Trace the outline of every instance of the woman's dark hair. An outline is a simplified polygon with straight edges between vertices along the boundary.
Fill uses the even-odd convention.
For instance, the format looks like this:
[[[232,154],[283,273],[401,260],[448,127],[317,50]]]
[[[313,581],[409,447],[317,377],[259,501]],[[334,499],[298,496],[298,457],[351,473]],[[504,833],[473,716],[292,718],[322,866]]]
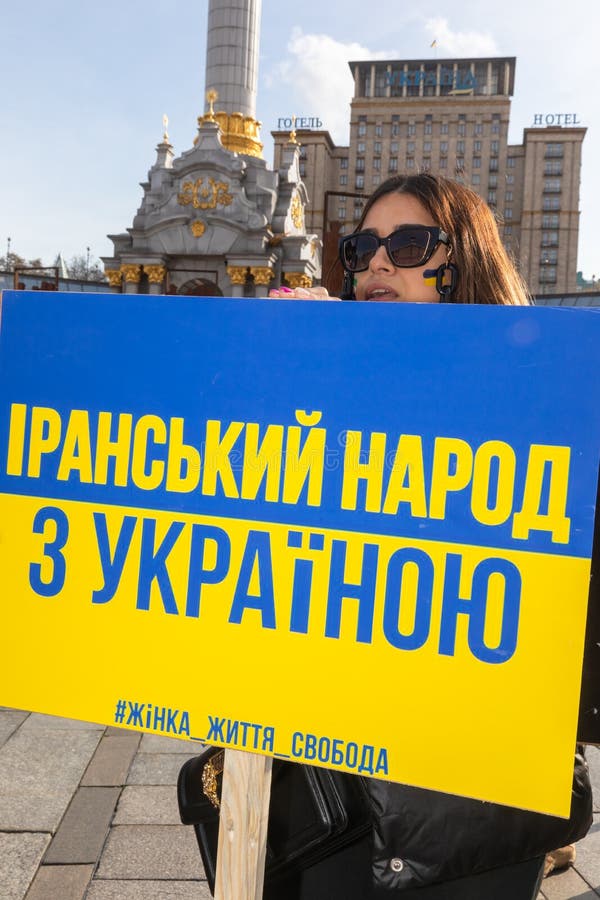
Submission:
[[[457,284],[452,297],[456,302],[510,305],[527,305],[531,302],[528,290],[502,244],[495,219],[488,205],[473,191],[456,181],[427,173],[412,175],[399,175],[391,177],[381,184],[367,200],[355,231],[360,231],[370,210],[380,198],[391,193],[409,194],[415,198],[428,210],[436,224],[450,236],[451,254],[450,259],[458,268]]]

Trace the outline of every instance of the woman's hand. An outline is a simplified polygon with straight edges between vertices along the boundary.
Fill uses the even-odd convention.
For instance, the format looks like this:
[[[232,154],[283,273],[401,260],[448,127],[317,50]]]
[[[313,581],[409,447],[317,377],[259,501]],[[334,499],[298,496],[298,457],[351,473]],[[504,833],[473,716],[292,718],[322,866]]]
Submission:
[[[272,299],[288,299],[311,300],[339,300],[340,298],[330,296],[326,288],[318,286],[313,288],[300,288],[292,289],[285,287],[270,290],[268,296]]]

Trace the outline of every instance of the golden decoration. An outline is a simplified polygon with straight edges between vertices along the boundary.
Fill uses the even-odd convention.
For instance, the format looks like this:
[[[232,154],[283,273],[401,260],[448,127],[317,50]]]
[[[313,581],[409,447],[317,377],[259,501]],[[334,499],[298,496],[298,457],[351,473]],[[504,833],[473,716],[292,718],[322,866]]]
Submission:
[[[291,202],[290,211],[291,218],[294,225],[298,230],[303,230],[304,226],[304,209],[298,192],[294,191]]]
[[[311,258],[314,258],[320,245],[320,240],[316,237],[310,241],[310,248]]]
[[[249,116],[243,116],[241,112],[228,113],[220,111],[213,114],[209,113],[198,118],[199,127],[205,122],[218,122],[223,146],[230,151],[263,159],[263,145],[259,138],[260,122]],[[197,137],[194,141],[194,146],[197,142]]]
[[[105,269],[105,274],[108,280],[111,287],[121,287],[122,275],[120,269]]]
[[[163,116],[163,127],[164,131],[163,136],[163,142],[167,143],[169,142],[169,138],[167,130],[169,121],[168,117],[165,113]]]
[[[139,283],[141,275],[141,265],[137,264],[123,264],[121,267],[121,272],[127,283]]]
[[[274,277],[275,273],[273,269],[269,267],[251,267],[250,272],[254,279],[256,285],[268,285]]]
[[[308,288],[312,287],[312,279],[310,276],[303,273],[295,272],[290,272],[288,273],[284,273],[284,279],[292,289],[301,288]]]
[[[219,810],[220,802],[217,777],[222,774],[224,769],[224,761],[225,751],[221,750],[214,755],[203,767],[202,774],[202,782],[203,792],[215,808]]]
[[[292,114],[292,130],[289,136],[289,143],[294,144],[298,144],[295,127],[296,123],[296,116]]]
[[[165,279],[167,270],[165,266],[158,264],[153,265],[144,265],[143,270],[148,277],[148,281],[153,284],[161,284]]]
[[[197,219],[191,223],[190,228],[194,237],[198,238],[202,236],[206,229],[206,225],[201,219]]]
[[[215,117],[214,110],[213,106],[218,98],[218,93],[215,89],[211,89],[206,92],[206,99],[209,104],[209,112],[203,118],[207,121],[215,122]]]
[[[227,266],[227,273],[233,285],[244,285],[246,281],[247,275],[247,267],[243,266]]]
[[[180,205],[186,206],[191,204],[195,209],[214,209],[218,205],[227,206],[231,204],[233,199],[232,195],[228,193],[229,184],[225,182],[217,182],[211,176],[208,180],[208,184],[204,185],[204,178],[198,178],[195,182],[187,181],[183,183],[181,192],[177,198]]]

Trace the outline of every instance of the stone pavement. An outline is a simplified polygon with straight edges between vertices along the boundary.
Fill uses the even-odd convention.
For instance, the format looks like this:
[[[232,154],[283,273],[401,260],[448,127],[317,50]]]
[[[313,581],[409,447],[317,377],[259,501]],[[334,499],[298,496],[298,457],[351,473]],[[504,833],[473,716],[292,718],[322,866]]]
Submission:
[[[93,724],[0,708],[0,900],[209,900],[210,896],[192,828],[180,825],[175,788],[179,768],[188,757],[199,753],[199,744]],[[587,749],[596,795],[594,824],[588,836],[579,843],[576,867],[550,876],[543,883],[540,900],[595,900],[600,897],[600,749]]]

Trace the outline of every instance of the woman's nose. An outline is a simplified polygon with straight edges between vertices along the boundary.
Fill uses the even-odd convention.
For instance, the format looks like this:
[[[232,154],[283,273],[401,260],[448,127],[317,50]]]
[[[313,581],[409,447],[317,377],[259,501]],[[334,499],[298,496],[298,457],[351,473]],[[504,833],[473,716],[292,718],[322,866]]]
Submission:
[[[392,271],[394,267],[389,257],[384,245],[380,245],[370,261],[369,268],[373,271],[379,271],[383,270]]]

